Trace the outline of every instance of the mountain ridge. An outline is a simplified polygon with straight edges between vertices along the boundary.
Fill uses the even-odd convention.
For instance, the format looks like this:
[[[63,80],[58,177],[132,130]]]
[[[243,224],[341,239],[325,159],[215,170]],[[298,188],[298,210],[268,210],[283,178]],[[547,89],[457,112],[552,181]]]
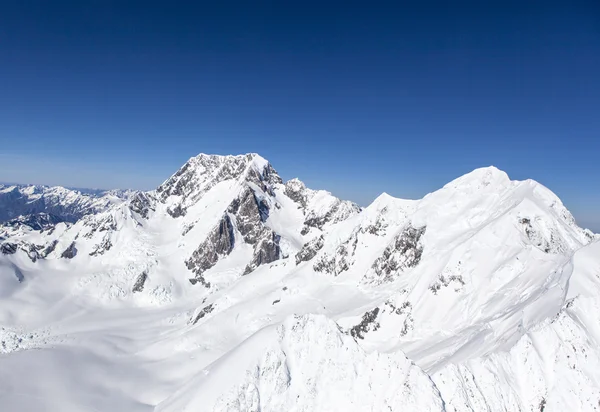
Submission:
[[[5,305],[0,312],[5,369],[0,368],[0,386],[19,384],[43,402],[52,400],[64,410],[98,409],[103,410],[276,410],[291,407],[300,396],[303,410],[327,410],[342,405],[349,410],[429,410],[462,411],[563,410],[576,404],[579,410],[593,410],[599,400],[600,369],[586,366],[600,364],[600,321],[594,314],[600,306],[600,273],[599,236],[580,228],[557,196],[535,180],[513,181],[495,166],[477,169],[416,200],[398,199],[384,193],[364,208],[308,188],[297,178],[284,183],[270,163],[256,154],[233,156],[197,155],[153,191],[135,193],[131,198],[71,223],[59,222],[41,231],[15,223],[0,234],[0,284]],[[56,381],[76,386],[81,396],[49,394],[37,378],[2,373],[23,365],[35,353],[51,362],[79,359],[76,376],[90,376],[78,383],[61,374]],[[112,382],[120,382],[119,397],[99,402],[95,391],[116,391]],[[370,397],[372,388],[388,393],[394,375],[394,396]],[[236,370],[235,379],[210,381],[210,377]],[[8,409],[20,403],[0,398]],[[343,399],[350,386],[356,394]],[[100,378],[88,372],[101,369]],[[197,399],[212,400],[200,406]]]

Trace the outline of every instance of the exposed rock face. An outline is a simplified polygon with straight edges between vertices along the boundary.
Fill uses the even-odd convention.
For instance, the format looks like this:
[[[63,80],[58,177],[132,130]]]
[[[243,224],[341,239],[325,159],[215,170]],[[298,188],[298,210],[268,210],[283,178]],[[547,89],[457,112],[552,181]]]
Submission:
[[[216,264],[221,256],[227,256],[232,250],[235,242],[233,225],[229,214],[225,214],[218,225],[211,232],[204,242],[195,250],[190,258],[185,262],[188,269],[192,270],[196,275],[195,279],[189,279],[192,284],[200,283],[209,289],[210,283],[205,280],[202,274]]]
[[[284,193],[291,199],[295,202],[299,204],[303,208],[307,208],[307,198],[306,187],[303,182],[298,179],[292,179],[285,183],[285,189]]]
[[[253,190],[248,187],[243,191],[241,195],[232,202],[228,208],[228,212],[236,217],[236,227],[242,235],[246,243],[255,244],[263,234],[264,227],[262,223],[268,218],[268,207],[264,201],[259,201],[256,196]]]
[[[310,228],[323,229],[324,225],[328,223],[335,223],[339,221],[344,220],[351,214],[352,210],[343,211],[344,204],[341,200],[337,200],[328,212],[323,215],[320,215],[314,212],[309,213],[305,221],[305,225],[301,233],[305,235],[310,232]]]
[[[0,247],[0,251],[4,254],[15,254],[18,249],[18,248],[17,244],[8,242],[4,242]]]
[[[136,293],[137,292],[142,292],[144,288],[145,282],[147,281],[148,277],[147,273],[143,271],[137,278],[132,289],[132,292]]]
[[[187,267],[197,275],[192,283],[201,283],[208,287],[210,283],[205,280],[202,273],[214,266],[219,259],[231,253],[236,242],[242,242],[254,247],[253,257],[242,274],[248,274],[261,265],[269,263],[281,258],[280,236],[265,225],[270,213],[270,202],[274,202],[275,193],[272,185],[280,184],[281,180],[269,163],[254,155],[227,157],[201,156],[194,158],[159,189],[163,197],[165,194],[181,196],[183,200],[177,206],[183,205],[192,197],[196,199],[212,187],[222,181],[237,178],[242,184],[242,189],[238,196],[230,203],[221,222],[186,262]],[[192,227],[185,227],[183,232],[187,233]],[[200,179],[192,180],[191,175]],[[234,239],[239,233],[240,239]]]
[[[36,262],[38,259],[44,257],[38,253],[44,247],[42,246],[33,244],[28,242],[25,242],[20,245],[21,249],[26,252],[28,256],[31,260],[32,262]]]
[[[355,326],[351,328],[350,333],[354,338],[364,339],[364,334],[372,330],[375,331],[381,326],[376,320],[380,310],[378,306],[372,310],[364,313],[361,322]]]
[[[150,212],[155,211],[155,205],[156,199],[148,193],[143,192],[139,192],[134,195],[129,204],[130,209],[144,218],[148,218]]]
[[[255,184],[265,192],[273,195],[272,188],[273,184],[281,183],[281,179],[276,173],[270,164],[256,154],[251,154],[236,156],[201,155],[191,159],[176,173],[157,189],[157,193],[161,201],[165,201],[169,198],[177,199],[178,203],[170,208],[170,214],[175,217],[184,215],[187,208],[201,198],[205,193],[216,185],[227,180],[241,180]]]
[[[337,199],[329,193],[324,191],[317,191],[306,188],[303,182],[297,179],[292,179],[285,183],[284,193],[300,207],[305,215],[304,226],[301,231],[301,235],[307,235],[313,229],[322,230],[326,224],[333,224],[344,220],[360,211],[360,207],[354,203]]]
[[[340,275],[343,272],[347,271],[354,262],[355,255],[358,242],[357,232],[354,232],[350,237],[350,238],[336,248],[335,252],[331,255],[324,255],[313,265],[313,269],[318,272],[324,272],[336,276]]]
[[[296,265],[297,265],[304,261],[308,261],[314,258],[324,245],[324,237],[325,236],[321,235],[312,239],[304,245],[300,251],[295,255]]]
[[[225,215],[219,224],[186,262],[187,267],[196,274],[196,282],[201,282],[205,287],[210,287],[210,283],[204,280],[202,273],[214,266],[219,259],[231,253],[236,242],[234,228],[234,225],[241,237],[240,241],[255,246],[252,260],[246,267],[243,274],[248,274],[261,265],[275,261],[281,257],[281,251],[279,245],[280,236],[264,225],[269,213],[269,206],[265,199],[260,199],[250,187],[246,187],[242,192],[229,206]]]
[[[93,216],[87,216],[84,218],[85,226],[90,230],[84,235],[86,238],[90,238],[97,232],[106,232],[113,231],[117,230],[117,224],[114,217],[110,213],[105,215]]]
[[[42,252],[41,254],[43,258],[45,258],[51,253],[54,251],[58,243],[58,240],[53,240]]]
[[[77,249],[75,245],[75,242],[72,242],[69,246],[61,255],[62,258],[72,259],[73,258],[77,255]]]
[[[103,239],[100,243],[96,245],[94,249],[90,254],[90,256],[95,256],[102,255],[109,250],[110,250],[113,245],[112,244],[109,233],[107,233],[103,238]]]
[[[214,310],[214,304],[211,303],[200,310],[198,313],[194,318],[192,322],[193,325],[197,324],[199,321]]]
[[[244,275],[249,273],[256,269],[259,266],[263,264],[267,264],[279,259],[281,256],[281,250],[279,244],[280,236],[268,229],[265,229],[263,237],[256,245],[253,258],[244,271]]]
[[[173,217],[173,218],[177,218],[186,215],[186,209],[180,204],[179,204],[175,206],[175,207],[167,209],[167,213]]]
[[[409,224],[401,233],[396,236],[394,240],[384,251],[382,255],[374,262],[370,271],[363,277],[363,282],[368,283],[386,283],[395,280],[397,275],[407,269],[416,267],[420,262],[423,251],[423,247],[421,239],[427,227],[415,228]]]

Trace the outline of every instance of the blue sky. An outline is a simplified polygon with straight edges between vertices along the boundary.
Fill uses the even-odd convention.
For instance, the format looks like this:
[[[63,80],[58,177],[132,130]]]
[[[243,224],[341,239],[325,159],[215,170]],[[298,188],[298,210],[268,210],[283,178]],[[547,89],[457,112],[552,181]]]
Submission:
[[[227,154],[258,152],[269,160],[285,179],[298,176],[311,187],[328,189],[337,195],[366,205],[382,191],[401,197],[418,198],[478,166],[496,165],[515,179],[535,178],[557,193],[581,224],[600,230],[600,7],[592,2],[457,2],[437,1],[383,3],[371,2],[230,2],[222,6],[200,2],[24,2],[8,1],[0,7],[0,180],[86,187],[129,187],[147,189],[157,186],[190,157],[200,152]]]

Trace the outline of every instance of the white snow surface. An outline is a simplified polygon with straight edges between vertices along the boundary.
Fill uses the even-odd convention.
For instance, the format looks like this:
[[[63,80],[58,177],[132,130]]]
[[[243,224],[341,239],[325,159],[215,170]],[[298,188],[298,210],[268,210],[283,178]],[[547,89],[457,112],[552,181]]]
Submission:
[[[13,411],[440,411],[592,411],[600,409],[600,238],[579,227],[553,192],[533,181],[511,181],[505,173],[493,167],[474,170],[419,200],[402,200],[383,194],[363,210],[324,191],[309,190],[297,178],[284,184],[269,163],[257,154],[235,156],[198,155],[156,190],[110,206],[73,224],[60,223],[51,230],[16,230],[2,232],[0,259],[0,410]],[[186,263],[212,237],[223,243],[216,256],[193,266]],[[235,206],[250,189],[255,202],[261,216],[241,213]],[[248,221],[261,237],[255,242],[246,233]],[[207,284],[189,282],[199,275]],[[278,246],[260,249],[267,240]],[[252,261],[254,270],[244,275]]]

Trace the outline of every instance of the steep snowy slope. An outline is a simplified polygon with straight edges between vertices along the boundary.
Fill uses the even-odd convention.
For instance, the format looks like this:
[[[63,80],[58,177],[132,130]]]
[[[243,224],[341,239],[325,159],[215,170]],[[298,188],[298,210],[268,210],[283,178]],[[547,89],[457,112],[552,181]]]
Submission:
[[[234,156],[195,156],[154,191],[138,193],[129,200],[71,223],[22,228],[23,222],[12,223],[0,235],[0,354],[0,406],[1,410],[100,411],[180,411],[361,410],[534,411],[594,410],[599,407],[600,317],[600,240],[590,232],[580,228],[556,196],[536,181],[511,181],[506,174],[492,167],[473,171],[420,200],[400,200],[384,194],[363,210],[326,192],[309,190],[296,178],[284,184],[271,165],[257,154]],[[73,365],[67,371],[55,372],[61,365]],[[19,372],[35,367],[38,373]]]
[[[186,388],[161,404],[156,411],[266,411],[314,411],[319,410],[364,411],[406,410],[417,411],[444,411],[443,402],[435,386],[427,375],[400,353],[391,354],[365,353],[351,337],[342,333],[334,322],[322,316],[306,315],[301,317],[290,317],[276,327],[268,327],[258,332],[187,384]]]

